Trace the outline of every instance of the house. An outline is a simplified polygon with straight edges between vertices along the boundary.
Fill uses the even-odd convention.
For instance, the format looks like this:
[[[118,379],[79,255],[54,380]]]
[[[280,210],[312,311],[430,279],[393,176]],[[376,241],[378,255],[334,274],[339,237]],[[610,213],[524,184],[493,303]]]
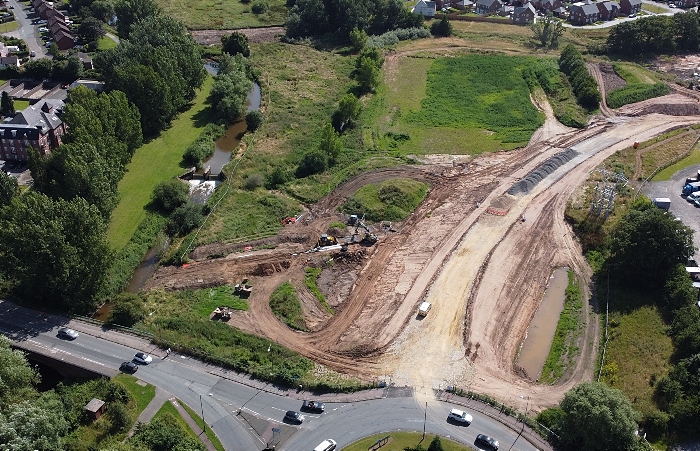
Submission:
[[[620,5],[618,3],[611,1],[605,1],[596,3],[599,13],[599,19],[607,21],[612,20],[618,17],[620,9]]]
[[[72,48],[75,46],[75,42],[74,38],[71,34],[61,30],[54,34],[54,39],[57,45],[60,50],[67,50]]]
[[[565,7],[561,6],[552,11],[554,16],[564,19],[566,19],[568,15],[568,12]]]
[[[497,13],[503,5],[500,0],[477,0],[476,5],[476,13],[480,15],[489,15]]]
[[[95,420],[99,418],[105,411],[105,402],[94,397],[84,408],[88,413],[91,418]]]
[[[79,58],[83,65],[83,69],[86,70],[90,70],[94,69],[93,62],[90,56],[86,53],[82,52],[79,52],[75,55]]]
[[[560,0],[541,0],[538,8],[535,9],[542,11],[547,11],[552,12],[556,9],[562,7],[562,1]]]
[[[48,27],[51,34],[54,38],[55,40],[55,35],[60,31],[70,34],[70,31],[66,25],[60,22],[55,22],[53,25]]]
[[[676,0],[675,3],[677,7],[682,8],[692,8],[698,5],[696,0]]]
[[[103,92],[104,88],[104,82],[93,80],[83,79],[79,79],[70,84],[70,89],[80,86],[83,86],[89,89],[91,89],[99,93]]]
[[[436,3],[433,1],[419,0],[412,10],[413,13],[422,15],[425,17],[434,17],[436,12]]]
[[[599,11],[597,6],[592,3],[578,3],[571,6],[569,18],[570,22],[576,25],[583,25],[593,23],[599,20]],[[631,1],[642,1],[640,0],[628,0]]]
[[[53,9],[53,7],[48,5],[46,2],[42,2],[39,6],[39,7],[35,9],[40,18],[46,20],[48,19],[48,11],[49,9]]]
[[[20,67],[21,63],[19,58],[15,55],[10,55],[12,56],[4,56],[0,57],[0,68],[6,68],[12,66],[16,67]]]
[[[640,0],[620,0],[620,8],[621,14],[627,15],[639,13],[641,11],[642,1]]]
[[[52,7],[48,9],[47,10],[47,20],[51,20],[49,19],[54,18],[61,22],[65,23],[65,16],[61,13]]]
[[[513,14],[513,23],[516,24],[523,24],[523,25],[535,23],[537,13],[532,3],[528,3],[523,7],[515,7]]]
[[[57,116],[64,106],[63,100],[50,99],[39,102],[19,112],[8,122],[0,123],[0,158],[7,161],[28,161],[28,148],[34,148],[44,155],[48,154],[62,143],[62,137],[66,131],[65,123]]]
[[[453,2],[452,5],[455,8],[461,10],[471,10],[474,6],[474,2],[470,0],[458,0],[460,1]]]

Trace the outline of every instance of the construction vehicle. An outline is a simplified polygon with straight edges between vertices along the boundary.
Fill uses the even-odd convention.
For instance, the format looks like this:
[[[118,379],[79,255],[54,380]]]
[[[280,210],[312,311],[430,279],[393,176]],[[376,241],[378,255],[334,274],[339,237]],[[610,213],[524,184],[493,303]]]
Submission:
[[[356,224],[358,220],[358,216],[353,214],[352,216],[351,214],[348,220],[348,225],[352,225],[351,226]]]
[[[418,309],[418,313],[417,313],[419,317],[426,317],[431,308],[431,303],[427,302],[422,302],[419,307]]]
[[[319,238],[317,245],[317,247],[323,247],[336,245],[338,244],[337,240],[334,236],[326,234],[322,234]]]
[[[365,216],[363,214],[362,218],[356,220],[356,226],[355,231],[353,235],[353,241],[355,236],[359,234],[359,228],[362,228],[365,232],[365,234],[361,241],[362,242],[368,243],[371,245],[377,242],[378,238],[376,234],[373,234],[369,228],[365,225],[364,220]]]
[[[252,285],[248,284],[248,278],[244,278],[241,283],[236,284],[234,287],[234,293],[240,296],[241,297],[249,297],[252,292],[253,288]]]

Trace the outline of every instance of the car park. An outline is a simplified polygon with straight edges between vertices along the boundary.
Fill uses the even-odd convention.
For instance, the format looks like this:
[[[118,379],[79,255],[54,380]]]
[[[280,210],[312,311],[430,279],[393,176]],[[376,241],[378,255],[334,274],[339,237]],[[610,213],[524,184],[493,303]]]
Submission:
[[[482,434],[478,434],[474,443],[478,446],[482,446],[489,450],[496,451],[499,449],[499,442],[492,438],[486,435]]]
[[[138,365],[133,362],[123,362],[120,366],[120,371],[131,374],[135,373],[138,369]]]
[[[79,334],[75,330],[65,327],[61,328],[60,328],[57,335],[61,338],[64,338],[72,340],[78,338]]]
[[[304,400],[302,406],[302,410],[310,411],[315,412],[324,412],[325,408],[325,404],[321,402],[317,401],[310,401]]]
[[[453,420],[463,424],[470,425],[473,420],[472,416],[466,412],[458,409],[452,409],[448,415],[448,420]]]
[[[139,363],[148,365],[147,364],[151,363],[153,359],[152,358],[151,356],[147,354],[142,352],[137,352],[139,353],[136,353],[133,359],[133,361]]]
[[[305,417],[300,413],[296,411],[288,411],[285,413],[284,420],[285,420],[289,422],[294,423],[300,424],[303,423]]]

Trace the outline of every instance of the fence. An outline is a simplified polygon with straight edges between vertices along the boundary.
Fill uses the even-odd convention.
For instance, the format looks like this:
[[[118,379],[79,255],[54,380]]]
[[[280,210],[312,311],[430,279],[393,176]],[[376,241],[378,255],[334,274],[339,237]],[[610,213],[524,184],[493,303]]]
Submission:
[[[377,442],[376,442],[368,448],[368,451],[374,451],[382,447],[387,444],[390,437],[391,436],[387,436],[377,440]]]

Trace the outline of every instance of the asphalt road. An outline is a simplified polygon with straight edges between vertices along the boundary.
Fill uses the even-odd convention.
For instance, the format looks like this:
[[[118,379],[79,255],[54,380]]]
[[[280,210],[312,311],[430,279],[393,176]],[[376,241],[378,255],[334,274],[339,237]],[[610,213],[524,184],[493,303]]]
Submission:
[[[35,58],[41,58],[47,56],[47,49],[43,44],[39,35],[38,28],[30,22],[38,16],[30,12],[28,7],[16,0],[7,0],[8,6],[13,6],[16,20],[19,24],[19,28],[13,31],[3,34],[24,40],[27,45],[30,52],[34,51],[36,54]]]
[[[424,431],[448,437],[477,449],[473,443],[478,432],[486,434],[499,440],[502,449],[533,451],[537,448],[522,438],[514,431],[495,420],[478,412],[470,412],[475,421],[468,427],[447,422],[447,414],[454,405],[438,401],[431,395],[422,395],[421,399],[402,396],[352,402],[326,402],[326,411],[321,414],[305,413],[307,419],[300,425],[292,425],[282,422],[286,410],[300,410],[301,400],[280,396],[221,377],[209,367],[194,359],[173,353],[167,358],[155,357],[150,365],[142,365],[135,375],[140,379],[168,392],[187,404],[205,418],[227,450],[244,451],[262,450],[267,443],[280,440],[278,451],[310,450],[328,437],[338,441],[339,449],[365,436],[393,431]],[[32,319],[9,303],[0,301],[0,331],[16,340],[30,340],[34,346],[43,347],[48,353],[64,355],[83,360],[86,365],[98,365],[115,369],[124,361],[129,361],[137,351],[156,352],[153,346],[146,341],[129,337],[134,346],[130,347],[83,332],[74,342],[61,339],[56,336],[59,325],[69,323],[54,317],[43,319],[41,313]]]

